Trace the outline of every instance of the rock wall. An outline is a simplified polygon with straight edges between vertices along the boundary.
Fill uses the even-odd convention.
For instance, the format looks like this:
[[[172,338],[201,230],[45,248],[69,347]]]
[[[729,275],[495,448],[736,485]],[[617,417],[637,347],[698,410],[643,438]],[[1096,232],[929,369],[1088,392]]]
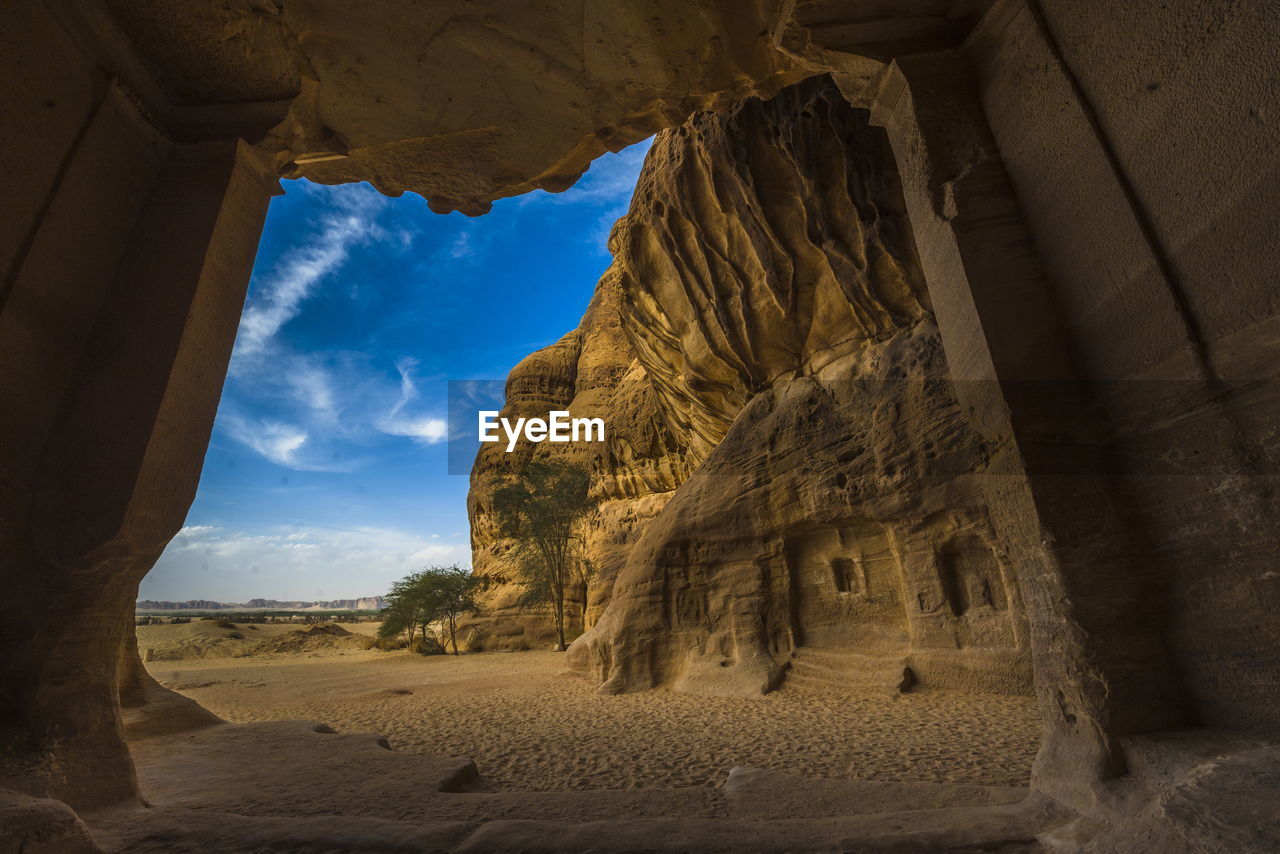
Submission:
[[[1280,732],[1280,580],[1275,523],[1280,453],[1280,336],[1275,259],[1280,256],[1280,230],[1276,230],[1276,138],[1280,131],[1280,77],[1274,57],[1280,18],[1273,4],[1176,2],[1117,6],[1098,0],[1044,0],[1036,4],[1001,2],[970,40],[981,105],[1051,283],[1050,309],[1057,324],[1070,330],[1073,357],[1101,416],[1128,565],[1108,573],[1128,578],[1136,591],[1119,622],[1157,639],[1174,663],[1168,681],[1182,693],[1188,722],[1273,736]],[[1115,611],[1117,598],[1093,597],[1100,611]],[[1113,699],[1133,677],[1113,680]],[[1156,729],[1145,719],[1130,730]],[[1156,707],[1150,699],[1121,705]],[[1123,642],[1128,657],[1137,644]]]
[[[580,329],[522,362],[508,381],[509,410],[524,415],[560,408],[606,418],[607,446],[539,446],[531,453],[589,457],[600,511],[587,530],[588,556],[601,570],[577,609],[589,631],[570,650],[570,664],[617,692],[668,684],[695,692],[768,691],[807,648],[851,651],[834,669],[882,673],[895,688],[905,676],[936,685],[1017,692],[1030,691],[1027,635],[1017,586],[974,479],[982,476],[992,450],[969,428],[954,397],[883,135],[825,77],[792,87],[770,101],[748,100],[724,114],[700,114],[654,141],[630,210],[610,239],[615,258]],[[514,618],[504,544],[493,539],[485,502],[492,484],[518,470],[521,458],[490,446],[477,458],[471,506],[477,571],[495,582],[488,604],[489,635],[528,638],[537,618]]]
[[[472,648],[515,649],[548,647],[556,643],[551,613],[519,606],[522,589],[508,554],[513,544],[497,536],[489,504],[493,491],[531,459],[549,457],[572,460],[593,471],[591,492],[599,507],[581,531],[594,572],[589,588],[570,591],[566,630],[572,637],[594,622],[608,600],[612,584],[638,531],[660,510],[690,470],[689,456],[668,425],[652,382],[638,360],[622,327],[622,281],[616,266],[606,272],[580,326],[553,345],[528,356],[511,372],[502,417],[545,416],[549,410],[568,410],[575,417],[604,417],[609,442],[555,445],[522,443],[508,455],[503,444],[483,444],[472,471],[469,498],[474,572],[485,579],[480,611],[464,624],[464,635]]]
[[[631,347],[620,384],[584,389],[584,400],[635,431],[609,449],[619,495],[592,548],[603,566],[585,620],[599,622],[573,655],[616,688],[668,682],[758,686],[782,657],[767,645],[783,615],[797,614],[804,643],[826,635],[833,596],[777,567],[827,567],[836,595],[884,588],[878,523],[900,568],[903,620],[861,604],[862,624],[883,640],[906,626],[905,656],[929,678],[929,659],[962,678],[964,661],[1007,649],[982,615],[1008,607],[1013,644],[1023,644],[1017,599],[1025,606],[1045,734],[1033,786],[1083,811],[1109,799],[1112,813],[1074,824],[1085,848],[1091,833],[1111,850],[1150,850],[1153,825],[1207,849],[1172,827],[1198,822],[1209,840],[1255,819],[1221,821],[1211,802],[1267,790],[1263,776],[1233,776],[1210,727],[1274,740],[1280,730],[1275,367],[1280,356],[1275,285],[1279,19],[1269,3],[1211,0],[1119,4],[1102,0],[613,0],[578,4],[473,0],[417,4],[323,0],[84,0],[75,4],[20,0],[0,5],[0,144],[10,161],[0,236],[0,572],[13,600],[57,603],[1,622],[0,786],[89,808],[138,798],[118,706],[149,692],[117,679],[137,587],[192,501],[268,199],[280,174],[332,182],[366,180],[474,214],[502,195],[567,185],[597,153],[825,71],[889,136],[930,297],[896,304],[864,267],[835,290],[811,274],[838,257],[823,221],[848,184],[804,183],[813,230],[784,223],[786,174],[824,174],[780,135],[774,157],[717,148],[715,135],[660,143],[670,155],[695,154],[667,174],[677,193],[635,219],[653,231],[715,222],[745,186],[740,234],[707,225],[710,254],[689,254],[687,235],[668,233],[674,275],[625,278],[644,266],[643,234],[620,233],[613,322]],[[971,436],[942,408],[916,425],[919,437],[955,428],[956,474],[897,494],[838,459],[827,472],[864,492],[826,502],[841,518],[812,515],[767,443],[811,397],[824,425],[845,417],[866,432],[923,392],[870,393],[857,406],[824,374],[865,356],[872,379],[914,347],[924,357],[935,321]],[[717,554],[677,554],[689,526],[672,507],[713,529],[712,497],[757,526],[762,568],[748,579],[742,544],[713,541]],[[569,348],[574,399],[593,352],[586,326]],[[891,306],[846,328],[850,341],[828,341],[821,318]],[[894,465],[936,452],[913,439],[891,442]],[[738,333],[768,325],[779,352],[760,352]],[[714,679],[697,675],[715,645],[732,642]],[[618,647],[618,627],[633,619],[645,648]],[[1175,766],[1193,801],[1160,795]],[[935,577],[942,608],[907,585]],[[820,439],[795,465],[828,466]],[[627,616],[646,601],[672,606],[656,618]],[[920,293],[900,246],[888,250]],[[991,581],[1014,566],[1018,590]],[[1069,393],[1045,402],[1046,381]],[[1131,823],[1145,797],[1147,824]]]

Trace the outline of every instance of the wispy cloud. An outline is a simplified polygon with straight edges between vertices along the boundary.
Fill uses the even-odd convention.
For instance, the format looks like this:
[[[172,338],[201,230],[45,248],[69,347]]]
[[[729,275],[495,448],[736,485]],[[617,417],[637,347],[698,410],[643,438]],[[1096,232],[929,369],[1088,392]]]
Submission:
[[[474,257],[476,253],[472,231],[464,230],[458,233],[446,247],[446,255],[455,260],[459,260]]]
[[[386,199],[362,184],[344,192],[332,194],[334,207],[322,217],[318,233],[310,240],[295,247],[285,255],[267,278],[256,286],[242,318],[232,361],[232,371],[245,368],[245,363],[267,350],[271,341],[289,321],[297,316],[303,303],[326,277],[335,272],[347,259],[352,248],[357,244],[384,233],[377,227],[376,216],[386,205]]]
[[[314,199],[323,213],[315,219],[319,226],[285,254],[260,280],[256,278],[241,323],[231,367],[234,393],[224,400],[219,425],[226,435],[280,466],[305,471],[352,471],[359,463],[349,458],[335,463],[335,444],[346,442],[367,443],[379,435],[403,437],[425,445],[445,439],[445,421],[422,407],[412,373],[417,363],[407,359],[396,363],[399,384],[389,377],[384,362],[370,354],[294,346],[283,332],[288,323],[302,314],[308,301],[344,277],[351,278],[348,267],[358,247],[373,246],[399,252],[412,243],[414,235],[404,227],[385,226],[380,219],[388,209],[387,200],[365,185],[322,189],[303,183],[297,189]],[[459,259],[475,251],[466,230],[460,234],[453,251]]]
[[[227,414],[220,419],[220,424],[229,436],[277,465],[299,471],[338,472],[351,472],[360,466],[361,460],[326,460],[314,453],[310,453],[309,441],[312,437],[307,429],[298,425],[266,418],[253,419],[234,414]]]
[[[430,417],[415,419],[401,419],[382,423],[381,430],[389,435],[408,437],[422,444],[433,444],[447,439],[447,423],[443,419]]]
[[[389,435],[408,437],[419,443],[428,445],[443,441],[448,437],[447,420],[438,416],[413,412],[413,405],[419,396],[414,374],[418,360],[407,357],[396,360],[396,369],[400,378],[400,396],[384,417],[377,422],[377,429]]]
[[[475,268],[483,263],[493,250],[494,245],[511,236],[515,224],[513,220],[501,218],[473,218],[454,213],[444,219],[445,228],[453,228],[452,233],[447,234],[432,254],[429,265],[430,275],[434,278],[456,274],[458,270]]]
[[[321,424],[329,425],[337,422],[342,410],[338,404],[332,375],[314,354],[298,355],[287,359],[281,375],[290,398],[300,408]]]

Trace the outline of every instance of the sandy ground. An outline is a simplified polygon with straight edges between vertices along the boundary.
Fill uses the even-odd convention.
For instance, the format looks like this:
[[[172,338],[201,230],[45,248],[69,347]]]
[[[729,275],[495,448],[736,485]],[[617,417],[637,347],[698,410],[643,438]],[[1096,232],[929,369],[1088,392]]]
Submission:
[[[275,653],[329,654],[338,650],[361,650],[365,646],[364,638],[376,635],[377,622],[339,623],[337,637],[328,633],[334,624],[323,624],[313,632],[314,626],[295,623],[261,623],[221,625],[216,621],[197,619],[188,623],[136,626],[139,651],[145,660],[186,660],[204,658],[225,658],[251,655],[258,658],[271,657]],[[273,646],[294,647],[276,650]]]
[[[401,652],[326,650],[297,654],[152,662],[147,666],[159,681],[192,697],[217,714],[233,722],[303,719],[327,723],[340,732],[372,732],[387,735],[395,750],[471,757],[491,789],[544,791],[722,785],[733,766],[768,768],[817,778],[1026,785],[1039,736],[1038,714],[1033,699],[930,691],[889,697],[841,688],[791,687],[757,698],[703,698],[662,691],[616,696],[600,695],[584,680],[560,674],[564,654],[549,652],[499,653],[424,657]],[[139,646],[157,641],[142,627]]]

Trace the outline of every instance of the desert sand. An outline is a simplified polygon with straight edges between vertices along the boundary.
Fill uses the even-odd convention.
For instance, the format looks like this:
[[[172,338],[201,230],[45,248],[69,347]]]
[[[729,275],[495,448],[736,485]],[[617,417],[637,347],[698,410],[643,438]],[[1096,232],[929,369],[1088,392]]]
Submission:
[[[298,623],[235,623],[202,619],[195,619],[188,623],[136,626],[139,654],[146,660],[164,661],[253,656],[257,659],[269,658],[277,654],[316,654],[327,652],[362,650],[366,645],[365,639],[376,634],[378,624],[374,622],[352,622],[305,625]]]
[[[253,722],[301,719],[322,722],[342,733],[381,733],[396,751],[470,757],[478,766],[484,786],[493,791],[547,791],[722,786],[733,767],[763,768],[823,779],[962,783],[995,786],[1026,786],[1041,727],[1033,698],[932,691],[894,695],[833,686],[787,686],[770,694],[749,698],[706,698],[660,690],[624,695],[600,695],[589,682],[563,673],[564,654],[544,651],[430,656],[361,650],[347,646],[278,654],[153,661],[146,666],[160,682],[189,696],[230,722]],[[141,627],[139,647],[158,647],[169,627]],[[262,626],[257,631],[273,635],[300,627]],[[372,623],[345,627],[370,633]]]

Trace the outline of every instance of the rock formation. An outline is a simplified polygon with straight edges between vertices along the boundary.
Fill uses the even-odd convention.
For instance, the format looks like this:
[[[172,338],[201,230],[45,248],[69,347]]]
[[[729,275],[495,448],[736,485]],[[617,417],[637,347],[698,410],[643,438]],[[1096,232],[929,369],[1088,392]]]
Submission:
[[[586,527],[587,556],[601,571],[582,598],[585,634],[570,652],[571,664],[616,691],[671,684],[693,691],[763,691],[778,683],[794,657],[807,648],[856,652],[836,662],[833,675],[877,677],[892,687],[917,679],[938,686],[1030,691],[1027,633],[1016,582],[973,477],[982,476],[992,452],[961,416],[914,255],[912,236],[883,136],[825,77],[791,87],[767,103],[751,99],[722,114],[702,113],[654,141],[630,210],[610,237],[616,257],[579,329],[521,363],[508,381],[510,413],[529,415],[559,408],[605,418],[607,444],[526,446],[520,456],[489,445],[477,459],[471,503],[477,572],[496,582],[511,578],[503,559],[508,544],[493,540],[485,507],[491,488],[532,454],[588,458],[601,511]],[[535,618],[513,621],[510,586],[497,588],[480,629],[498,639],[537,634]]]
[[[520,444],[509,454],[502,445],[483,444],[474,466],[468,502],[471,518],[474,571],[486,580],[480,613],[467,623],[466,631],[473,648],[527,648],[553,645],[554,631],[549,614],[519,606],[522,589],[510,557],[511,543],[497,537],[490,500],[495,489],[532,459],[551,456],[588,467],[593,473],[591,493],[599,507],[582,532],[593,571],[589,588],[570,591],[567,629],[575,636],[596,619],[609,598],[609,592],[636,535],[663,506],[688,473],[690,462],[670,428],[649,376],[637,359],[622,325],[623,282],[616,265],[604,274],[580,327],[553,345],[528,356],[513,370],[508,382],[503,417],[544,416],[551,410],[567,410],[575,417],[605,417],[607,443]]]
[[[408,16],[396,2],[358,7],[330,0],[246,2],[215,5],[126,0],[105,3],[121,25],[136,33],[143,62],[161,71],[161,82],[183,102],[258,102],[255,112],[271,129],[261,147],[280,174],[328,183],[368,180],[385,193],[419,192],[440,212],[484,213],[492,200],[540,188],[557,192],[571,185],[598,155],[634,143],[698,110],[719,107],[807,76],[803,65],[776,45],[788,4],[774,0],[694,0],[652,9],[642,4],[585,3],[572,15],[553,2],[513,3],[496,0],[426,5]]]
[[[89,843],[71,812],[138,800],[138,783],[121,724],[122,703],[152,732],[210,721],[138,676],[129,636],[138,586],[192,503],[268,202],[281,175],[423,193],[436,209],[481,214],[495,197],[570,184],[593,157],[712,109],[655,149],[666,178],[642,188],[594,310],[600,317],[521,368],[511,406],[531,406],[538,395],[611,414],[618,438],[593,463],[602,508],[590,548],[601,564],[573,661],[615,689],[670,682],[694,690],[760,690],[787,663],[809,677],[870,655],[860,672],[891,675],[902,662],[926,681],[1013,690],[1028,650],[1045,731],[1032,785],[1063,826],[976,816],[968,848],[1039,841],[1066,850],[1275,850],[1264,824],[1280,721],[1276,482],[1280,316],[1275,295],[1278,96],[1275,4],[1206,0],[1130,3],[1084,0],[587,0],[581,3],[118,0],[0,5],[0,140],[9,168],[0,229],[0,572],[12,601],[50,603],[0,620],[0,784],[8,837],[80,851]],[[536,837],[568,850],[599,846],[602,828],[496,823],[479,831],[467,850],[504,850]],[[800,115],[745,101],[828,72],[847,102],[870,113],[866,129],[828,94],[805,88],[782,96]],[[700,839],[752,840],[777,851],[820,846],[787,834],[709,819]],[[678,827],[633,823],[614,837],[617,851],[681,845]],[[501,548],[484,529],[484,478],[500,472],[481,459],[476,537],[498,574]],[[841,825],[844,845],[873,837],[864,825]],[[613,334],[626,340],[613,354],[591,341]]]

